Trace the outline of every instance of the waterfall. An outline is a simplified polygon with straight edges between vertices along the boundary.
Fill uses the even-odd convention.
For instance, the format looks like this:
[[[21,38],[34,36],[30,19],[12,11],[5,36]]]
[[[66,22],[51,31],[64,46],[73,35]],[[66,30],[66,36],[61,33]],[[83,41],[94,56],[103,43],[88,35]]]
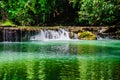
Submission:
[[[21,37],[21,32],[22,31],[13,29],[9,29],[5,28],[7,29],[3,29],[3,35],[2,33],[3,38],[3,41],[5,42],[9,42],[16,41],[14,42],[19,41],[20,41]]]
[[[112,39],[108,36],[105,36],[97,35],[97,40],[107,40]]]
[[[31,37],[30,40],[70,40],[69,33],[69,32],[63,29],[59,29],[57,30],[42,30],[36,35]]]
[[[112,39],[112,37],[108,34],[110,33],[105,33],[106,29],[102,28],[101,27],[98,31],[97,38],[97,40],[105,40]]]

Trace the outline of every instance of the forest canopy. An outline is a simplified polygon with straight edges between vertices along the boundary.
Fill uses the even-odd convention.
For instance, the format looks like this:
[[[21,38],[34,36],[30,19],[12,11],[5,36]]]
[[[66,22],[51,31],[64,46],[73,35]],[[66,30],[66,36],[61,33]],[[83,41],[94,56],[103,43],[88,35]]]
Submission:
[[[26,25],[31,26],[38,25],[119,25],[120,23],[120,0],[0,0],[0,21],[3,22],[7,20],[11,21],[12,22],[17,25]]]

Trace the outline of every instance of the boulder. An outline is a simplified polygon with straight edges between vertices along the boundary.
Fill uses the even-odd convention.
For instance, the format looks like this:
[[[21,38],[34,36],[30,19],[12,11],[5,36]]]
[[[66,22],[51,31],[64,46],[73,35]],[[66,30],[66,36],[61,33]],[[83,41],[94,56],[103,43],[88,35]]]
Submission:
[[[91,32],[87,31],[81,31],[83,32],[78,32],[78,39],[85,40],[96,40],[97,38],[97,36]]]

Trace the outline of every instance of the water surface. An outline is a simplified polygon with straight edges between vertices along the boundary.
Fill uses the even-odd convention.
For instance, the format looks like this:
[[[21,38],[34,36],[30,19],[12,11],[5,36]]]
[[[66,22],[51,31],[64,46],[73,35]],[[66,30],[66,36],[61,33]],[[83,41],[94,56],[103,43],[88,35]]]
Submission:
[[[92,40],[88,41],[88,40],[76,40],[72,41],[40,41],[20,42],[4,42],[0,43],[0,80],[120,80],[120,41],[116,40],[99,40],[101,41]]]

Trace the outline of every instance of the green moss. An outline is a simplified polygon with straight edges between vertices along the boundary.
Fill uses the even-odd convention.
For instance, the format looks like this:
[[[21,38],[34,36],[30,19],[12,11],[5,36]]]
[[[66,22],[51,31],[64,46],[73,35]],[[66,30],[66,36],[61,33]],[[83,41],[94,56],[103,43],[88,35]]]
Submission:
[[[84,32],[79,32],[78,34],[78,38],[84,40],[95,40],[96,39],[96,35],[91,32],[87,31],[82,31]]]
[[[2,26],[2,22],[0,22],[0,26]]]
[[[7,20],[4,22],[0,22],[0,26],[15,26],[11,21]]]

